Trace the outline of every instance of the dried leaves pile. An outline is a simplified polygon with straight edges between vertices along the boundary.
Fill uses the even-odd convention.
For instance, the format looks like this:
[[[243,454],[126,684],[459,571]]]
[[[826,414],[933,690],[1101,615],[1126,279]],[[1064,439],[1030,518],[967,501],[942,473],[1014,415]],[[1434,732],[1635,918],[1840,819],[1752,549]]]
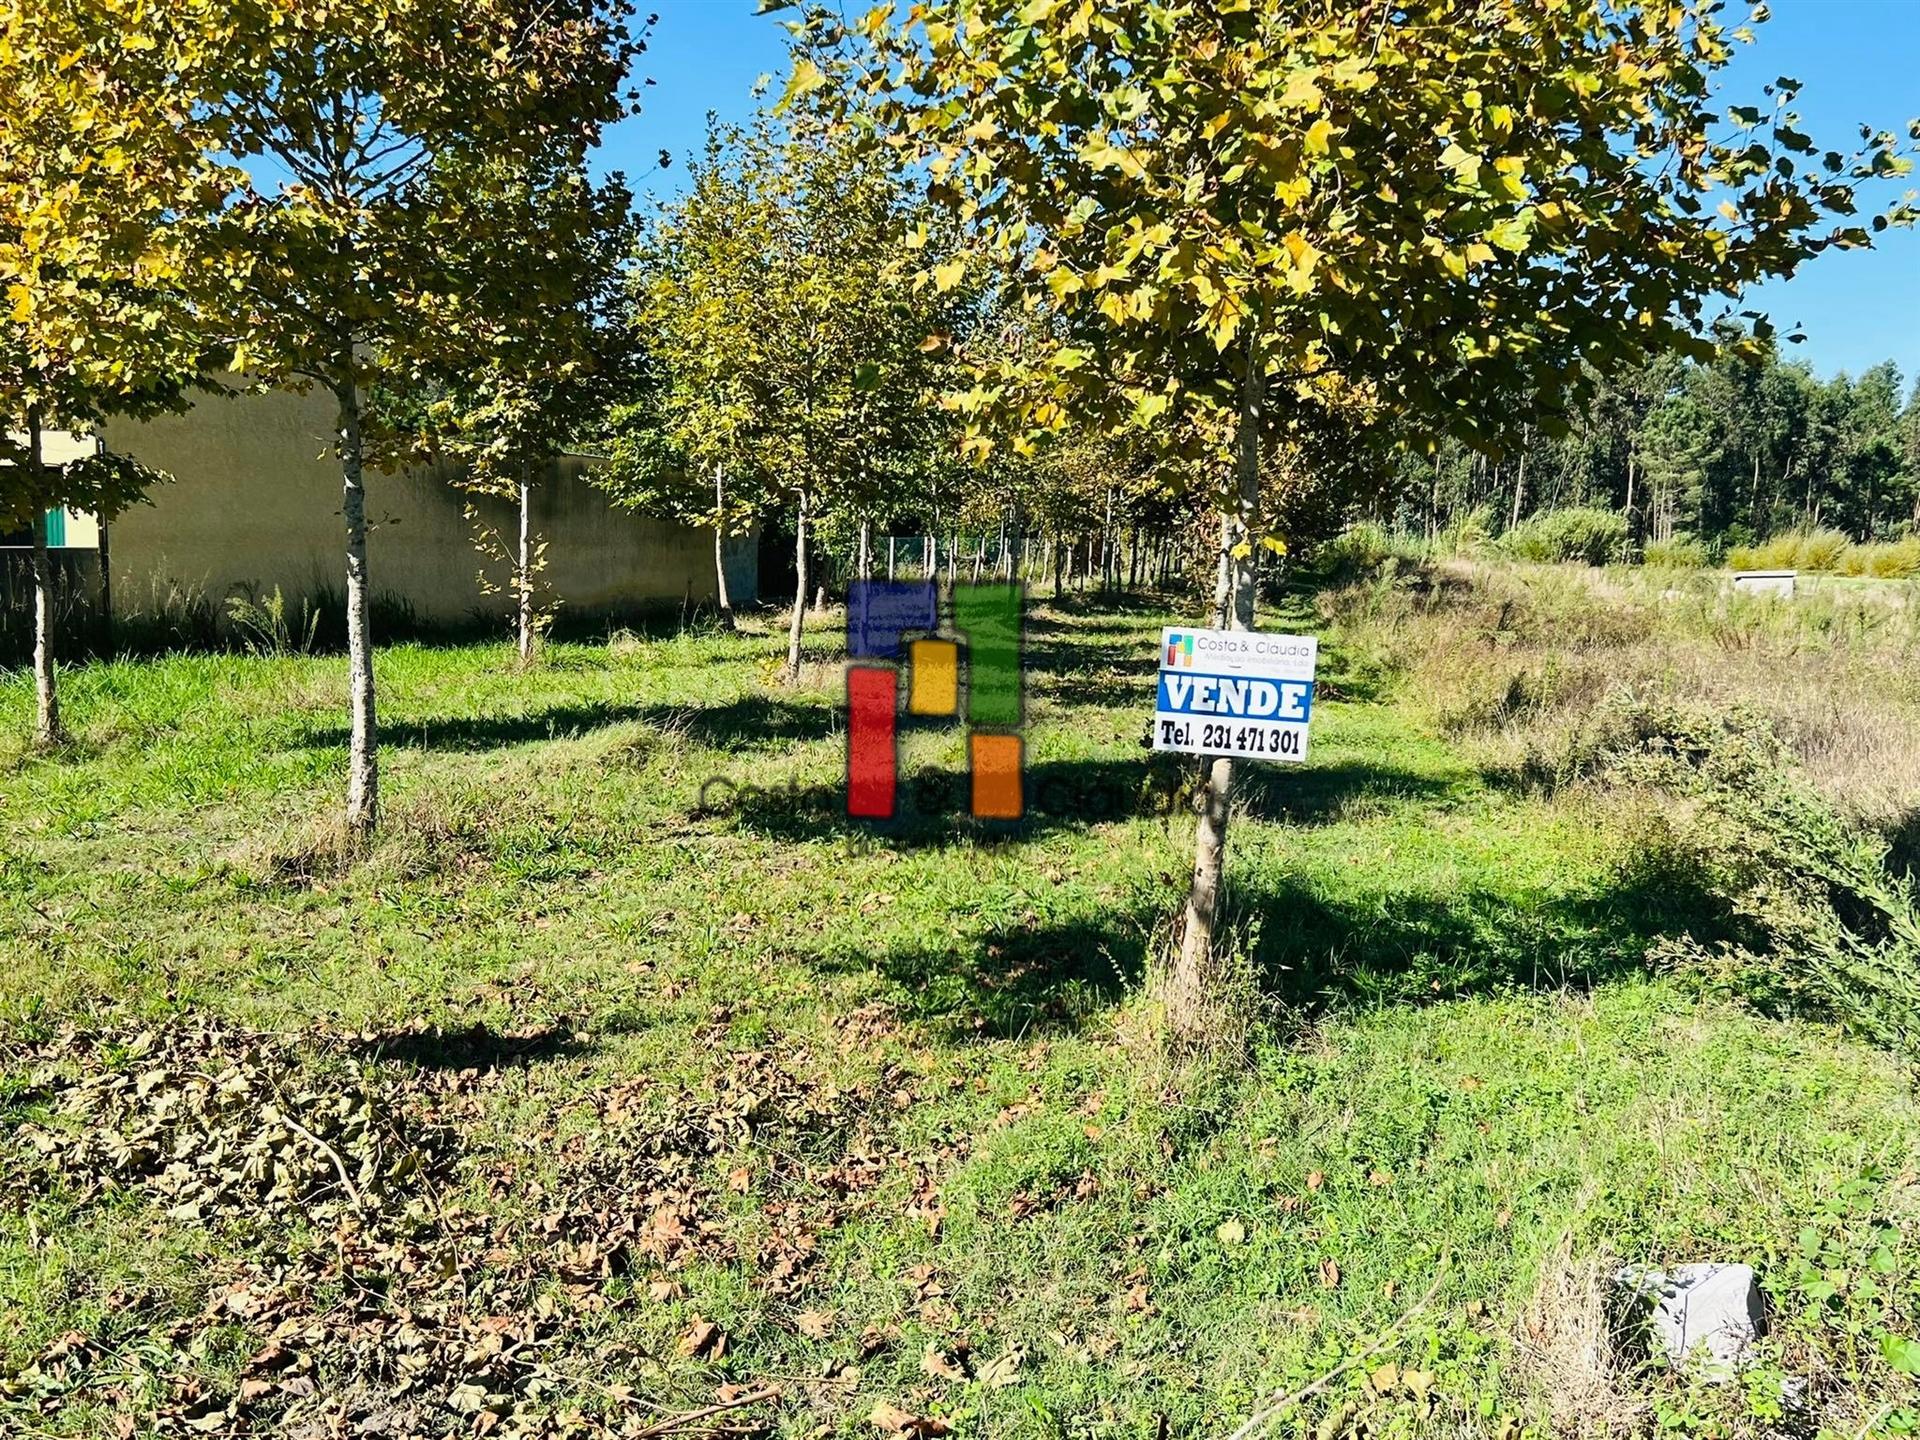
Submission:
[[[202,1224],[242,1243],[205,1246],[212,1283],[202,1312],[177,1322],[154,1318],[136,1346],[70,1333],[0,1384],[0,1412],[53,1417],[77,1403],[116,1411],[124,1433],[147,1421],[164,1433],[387,1437],[430,1435],[665,1435],[678,1423],[634,1402],[634,1379],[659,1364],[604,1320],[611,1311],[666,1304],[682,1293],[673,1273],[690,1263],[748,1262],[767,1297],[795,1294],[818,1261],[818,1237],[878,1184],[889,1165],[847,1096],[806,1075],[796,1055],[726,1052],[715,1027],[716,1080],[710,1092],[689,1092],[641,1079],[599,1090],[558,1114],[546,1133],[485,1145],[489,1093],[502,1084],[527,1085],[527,1071],[497,1045],[477,1064],[402,1065],[375,1057],[389,1037],[274,1036],[209,1025],[178,1024],[128,1040],[72,1033],[7,1058],[7,1071],[27,1077],[0,1126],[0,1200],[21,1211],[52,1194],[76,1216],[111,1192],[140,1191],[180,1222]],[[777,1391],[720,1385],[716,1408],[736,1434],[762,1424]],[[726,1189],[767,1196],[745,1256],[723,1218]],[[679,1354],[720,1362],[729,1337],[697,1318]],[[106,1298],[136,1331],[157,1300],[131,1293]],[[714,1163],[751,1135],[763,1167],[759,1174]],[[241,1363],[213,1363],[236,1330],[245,1337]],[[916,1181],[919,1200],[938,1210],[930,1182]]]
[[[444,1136],[405,1137],[387,1112],[366,1062],[347,1055],[324,1084],[302,1076],[283,1039],[216,1028],[158,1034],[148,1030],[121,1047],[73,1034],[42,1048],[27,1081],[27,1098],[52,1110],[49,1122],[25,1124],[18,1135],[33,1157],[5,1182],[11,1191],[57,1179],[84,1201],[100,1186],[141,1187],[164,1201],[178,1220],[263,1214],[324,1224],[346,1210],[381,1210],[407,1201],[444,1147]]]

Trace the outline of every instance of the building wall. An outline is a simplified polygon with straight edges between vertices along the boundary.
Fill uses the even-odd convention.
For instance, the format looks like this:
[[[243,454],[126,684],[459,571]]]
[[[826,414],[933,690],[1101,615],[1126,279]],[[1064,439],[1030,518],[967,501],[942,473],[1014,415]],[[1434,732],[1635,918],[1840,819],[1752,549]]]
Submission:
[[[311,596],[345,589],[339,466],[332,453],[332,399],[317,391],[203,398],[187,414],[108,424],[107,446],[175,476],[107,527],[115,613],[134,614],[148,597],[173,589],[206,595],[218,608],[230,594]],[[570,615],[614,615],[713,600],[715,585],[711,532],[619,512],[582,478],[592,461],[569,455],[557,461],[534,491],[534,526],[547,545],[544,582]],[[484,560],[462,505],[474,504],[480,521],[509,546],[517,534],[517,511],[509,501],[465,495],[448,482],[453,472],[440,466],[395,473],[368,472],[369,572],[373,595],[403,600],[427,624],[456,624],[509,611],[510,597],[482,595],[477,575],[483,569],[504,589],[511,572],[505,553]],[[756,569],[751,542],[731,546],[729,576],[736,604],[752,602]]]
[[[48,543],[51,548],[94,549],[98,548],[98,525],[92,514],[70,510],[48,511]],[[73,461],[96,453],[97,443],[93,436],[48,429],[41,436],[43,464],[62,467]],[[0,549],[31,542],[31,531],[0,537]],[[29,437],[23,432],[8,432],[7,439],[13,444],[25,446]]]

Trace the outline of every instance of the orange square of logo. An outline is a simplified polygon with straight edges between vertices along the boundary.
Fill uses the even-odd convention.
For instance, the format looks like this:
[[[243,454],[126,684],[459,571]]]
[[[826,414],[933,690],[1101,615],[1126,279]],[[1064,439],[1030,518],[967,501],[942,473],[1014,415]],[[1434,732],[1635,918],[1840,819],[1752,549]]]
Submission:
[[[1022,772],[1023,740],[1018,736],[975,733],[970,738],[971,774],[971,813],[976,819],[1018,820],[1023,813]]]

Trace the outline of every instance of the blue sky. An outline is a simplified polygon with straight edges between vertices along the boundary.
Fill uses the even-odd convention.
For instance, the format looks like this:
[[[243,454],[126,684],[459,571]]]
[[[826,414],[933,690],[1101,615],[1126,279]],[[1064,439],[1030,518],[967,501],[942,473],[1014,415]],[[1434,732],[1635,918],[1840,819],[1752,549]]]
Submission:
[[[1920,0],[1772,0],[1773,18],[1759,29],[1757,44],[1743,49],[1727,80],[1727,103],[1761,102],[1760,86],[1782,74],[1806,82],[1799,106],[1811,133],[1824,147],[1851,148],[1862,121],[1903,134],[1907,120],[1920,115]],[[785,34],[774,17],[755,17],[756,0],[651,0],[659,15],[643,71],[653,79],[642,115],[623,124],[608,141],[606,163],[626,170],[638,189],[671,194],[683,173],[677,159],[698,148],[709,109],[734,120],[752,113],[756,78],[783,70]],[[1854,373],[1891,357],[1910,383],[1920,371],[1920,230],[1883,235],[1873,252],[1830,253],[1807,265],[1793,280],[1769,283],[1752,297],[1785,331],[1797,325],[1808,335],[1805,344],[1787,348],[1824,375],[1843,369]],[[661,173],[653,158],[662,147],[676,154],[676,165]]]

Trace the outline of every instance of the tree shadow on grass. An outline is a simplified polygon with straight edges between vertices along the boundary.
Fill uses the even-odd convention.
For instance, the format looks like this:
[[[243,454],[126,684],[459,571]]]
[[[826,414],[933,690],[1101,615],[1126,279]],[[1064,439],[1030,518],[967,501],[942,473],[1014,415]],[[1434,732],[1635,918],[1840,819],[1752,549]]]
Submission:
[[[1662,938],[1687,935],[1698,941],[1754,941],[1701,874],[1663,862],[1614,876],[1582,893],[1532,901],[1476,887],[1451,893],[1400,891],[1362,898],[1328,896],[1296,876],[1272,882],[1236,876],[1229,888],[1227,932],[1250,956],[1259,990],[1283,1013],[1301,1023],[1326,1013],[1520,990],[1585,989],[1644,969],[1649,949]],[[1040,923],[1009,924],[958,937],[946,946],[826,951],[815,962],[834,970],[875,967],[904,992],[912,1011],[956,1037],[1006,1038],[1039,1032],[1077,1030],[1097,1021],[1142,975],[1169,932],[1181,898],[1171,889],[1158,899]]]
[[[455,752],[472,752],[578,737],[618,725],[635,724],[668,733],[682,733],[695,743],[712,748],[753,750],[827,738],[841,726],[831,706],[803,703],[761,693],[714,705],[632,704],[608,701],[556,705],[516,714],[390,719],[383,725],[382,742],[394,747]],[[334,748],[348,744],[350,730],[338,725],[308,729],[299,743],[310,748]]]
[[[501,1033],[481,1023],[453,1031],[436,1027],[404,1028],[358,1036],[347,1047],[368,1059],[396,1059],[426,1069],[491,1071],[516,1065],[586,1054],[590,1047],[566,1025],[548,1025],[520,1033]]]
[[[905,851],[964,846],[1019,844],[1057,832],[1139,820],[1158,822],[1184,841],[1193,814],[1198,765],[1191,757],[1142,750],[1137,757],[1029,763],[1023,777],[1026,814],[1018,821],[978,821],[969,816],[970,780],[965,773],[929,769],[900,777],[897,816],[882,822],[848,817],[844,783],[758,786],[748,775],[714,777],[702,790],[694,818],[730,819],[748,832],[788,844],[832,841]],[[1241,812],[1253,818],[1301,826],[1330,824],[1412,801],[1440,809],[1463,794],[1466,782],[1378,763],[1342,762],[1293,768],[1283,777],[1248,766],[1236,800]]]

